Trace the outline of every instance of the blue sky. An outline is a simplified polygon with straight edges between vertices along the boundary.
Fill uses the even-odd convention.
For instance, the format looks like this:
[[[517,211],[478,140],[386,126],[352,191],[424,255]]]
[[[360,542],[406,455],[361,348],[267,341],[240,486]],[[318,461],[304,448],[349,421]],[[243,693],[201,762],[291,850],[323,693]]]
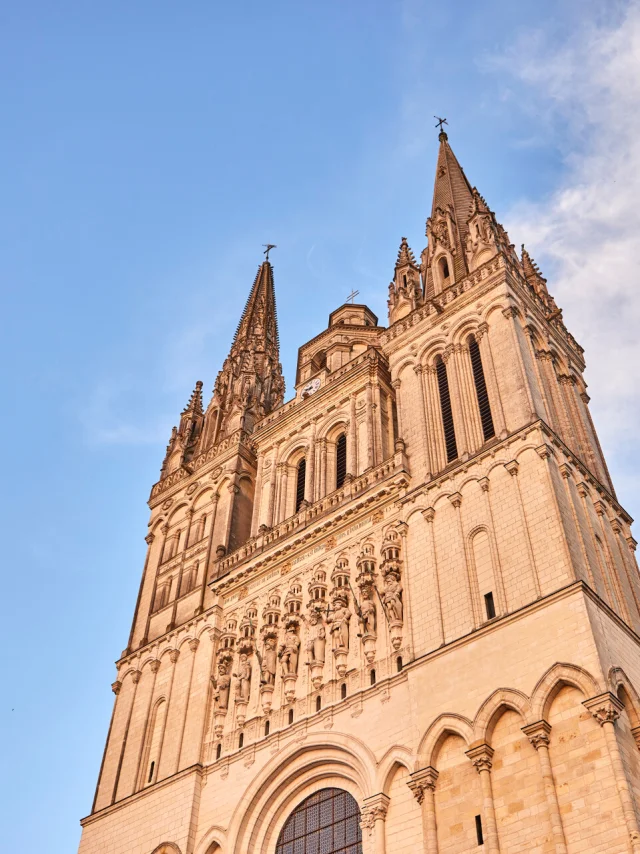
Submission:
[[[448,116],[450,141],[463,166],[519,245],[524,240],[540,263],[571,330],[586,348],[593,412],[623,505],[638,515],[636,434],[640,403],[633,372],[640,360],[636,246],[640,226],[639,3],[588,0],[441,2],[431,0],[288,2],[56,2],[21,1],[0,9],[0,102],[3,110],[0,278],[3,300],[0,370],[5,401],[2,511],[8,648],[0,708],[4,758],[12,774],[2,774],[3,840],[8,850],[67,854],[77,847],[80,817],[89,812],[112,704],[113,663],[126,643],[144,556],[148,491],[157,478],[169,433],[198,378],[212,388],[267,241],[279,244],[273,254],[284,370],[291,391],[297,347],[320,331],[353,287],[384,321],[386,293],[401,235],[420,253],[438,149],[433,114]]]

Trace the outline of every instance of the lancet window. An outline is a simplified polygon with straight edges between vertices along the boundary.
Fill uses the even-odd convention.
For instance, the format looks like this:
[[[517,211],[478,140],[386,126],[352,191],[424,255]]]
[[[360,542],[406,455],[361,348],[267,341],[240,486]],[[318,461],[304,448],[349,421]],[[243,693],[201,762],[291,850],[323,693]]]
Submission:
[[[486,441],[495,436],[495,430],[492,417],[487,389],[479,346],[475,338],[471,335],[468,340],[469,350],[478,404],[484,439]]]
[[[336,488],[340,488],[344,483],[347,471],[347,439],[346,434],[342,433],[338,438],[336,444]]]
[[[348,792],[335,788],[327,788],[319,791],[302,801],[288,818],[280,834],[276,848],[276,854],[288,854],[292,852],[299,854],[308,854],[320,852],[324,854],[362,854],[362,840],[360,824],[360,811],[356,801]]]
[[[299,462],[297,468],[295,503],[295,512],[299,511],[305,497],[306,469],[306,458],[302,458]]]
[[[439,394],[446,450],[447,462],[455,460],[458,456],[451,402],[446,366],[440,356],[436,361],[436,371]]]

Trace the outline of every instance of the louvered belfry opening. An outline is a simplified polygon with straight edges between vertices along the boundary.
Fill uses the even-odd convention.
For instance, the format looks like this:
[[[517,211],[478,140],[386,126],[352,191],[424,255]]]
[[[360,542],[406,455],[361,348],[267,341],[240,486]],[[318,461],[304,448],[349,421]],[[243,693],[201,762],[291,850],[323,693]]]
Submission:
[[[302,458],[298,464],[297,468],[296,491],[296,498],[295,511],[298,512],[304,500],[305,496],[306,466],[306,459]]]
[[[479,346],[475,338],[471,336],[469,338],[469,349],[480,415],[484,439],[486,441],[495,436],[495,430],[493,422],[485,379]]]
[[[436,368],[444,433],[447,458],[447,463],[457,459],[458,455],[452,411],[448,380],[446,366],[439,356],[436,361]]]
[[[340,488],[344,483],[346,477],[347,467],[347,440],[345,434],[341,434],[336,443],[336,488]]]

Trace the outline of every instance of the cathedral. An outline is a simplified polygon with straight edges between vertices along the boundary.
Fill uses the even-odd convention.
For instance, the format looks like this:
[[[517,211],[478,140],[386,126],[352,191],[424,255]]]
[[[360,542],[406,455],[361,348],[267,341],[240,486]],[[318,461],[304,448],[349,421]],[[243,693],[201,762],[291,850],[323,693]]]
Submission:
[[[519,254],[483,196],[472,186],[441,130],[426,245],[418,260],[403,237],[388,292],[388,318],[382,323],[366,305],[346,303],[330,313],[327,327],[299,348],[295,387],[286,403],[279,351],[274,272],[268,257],[260,266],[209,403],[198,381],[171,436],[157,482],[150,491],[146,557],[130,635],[116,666],[113,710],[91,813],[82,822],[81,854],[594,854],[640,854],[640,582],[629,516],[618,502],[589,411],[583,350],[569,331],[540,271],[524,247]]]

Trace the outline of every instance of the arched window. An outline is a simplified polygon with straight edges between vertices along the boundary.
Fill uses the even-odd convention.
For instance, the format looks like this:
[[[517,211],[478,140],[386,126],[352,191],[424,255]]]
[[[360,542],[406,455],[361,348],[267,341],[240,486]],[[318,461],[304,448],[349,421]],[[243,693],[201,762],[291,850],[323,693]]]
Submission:
[[[362,854],[362,840],[360,824],[360,811],[356,801],[348,792],[335,788],[327,788],[319,791],[302,801],[291,814],[284,825],[278,839],[275,854],[287,854],[294,851],[298,854],[352,854]]]
[[[238,748],[240,749],[243,747],[244,743],[244,734],[242,731],[239,736],[238,743]]]
[[[217,745],[216,750],[216,760],[220,759],[221,758],[222,750],[222,744],[220,741]]]
[[[319,694],[316,698],[316,712],[318,712],[321,710],[322,700],[321,702],[321,697]]]
[[[486,441],[495,436],[495,430],[492,418],[484,373],[481,358],[479,346],[475,338],[470,335],[468,342],[473,374],[481,421],[484,439]]]
[[[288,714],[288,721],[290,725],[293,724],[294,720],[294,709],[290,707]]]
[[[443,425],[447,459],[447,463],[456,459],[458,455],[450,396],[447,374],[447,369],[442,359],[439,355],[436,361],[436,369]]]
[[[296,495],[295,512],[298,512],[304,500],[305,494],[306,468],[306,459],[302,458],[298,464],[297,468],[296,489]]]
[[[336,488],[340,488],[344,483],[347,471],[347,439],[346,434],[342,433],[338,438],[336,444]]]
[[[347,695],[347,687],[346,683],[342,683],[341,688],[341,699],[346,699]]]
[[[373,668],[370,672],[370,682],[371,686],[376,684],[376,672]]]
[[[440,260],[438,265],[443,286],[447,285],[450,274],[447,258],[443,256]]]
[[[270,733],[270,722],[268,719],[265,723],[264,729],[264,733],[265,737],[269,735]]]

